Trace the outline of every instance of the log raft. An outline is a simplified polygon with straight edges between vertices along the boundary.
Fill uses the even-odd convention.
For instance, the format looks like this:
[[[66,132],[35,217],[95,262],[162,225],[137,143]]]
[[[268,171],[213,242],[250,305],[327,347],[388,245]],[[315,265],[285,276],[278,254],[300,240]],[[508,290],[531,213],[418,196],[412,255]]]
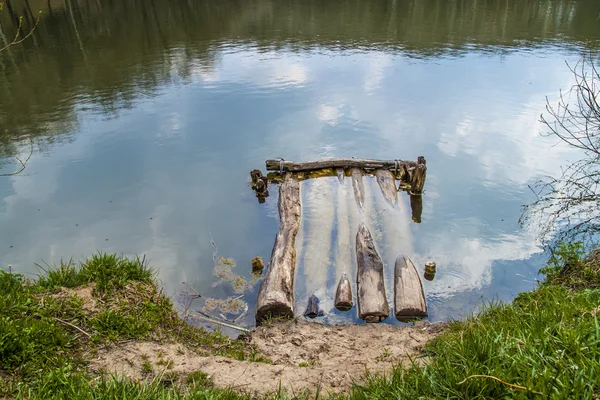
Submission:
[[[387,299],[384,282],[383,267],[383,262],[376,250],[373,239],[367,227],[362,222],[356,235],[356,248],[358,269],[357,276],[358,307],[359,317],[367,322],[379,322],[385,319],[389,316],[389,305]]]
[[[396,260],[395,264],[394,283],[394,309],[396,318],[401,321],[405,322],[414,319],[420,319],[428,316],[427,308],[421,280],[415,267],[411,260],[407,257],[400,255]]]
[[[300,185],[290,172],[284,175],[283,182],[280,187],[279,201],[278,205],[280,218],[280,227],[275,239],[268,270],[259,290],[256,309],[256,321],[258,326],[267,318],[293,318],[294,302],[294,279],[296,264],[296,251],[294,247],[295,239],[299,229],[301,213],[300,192]]]

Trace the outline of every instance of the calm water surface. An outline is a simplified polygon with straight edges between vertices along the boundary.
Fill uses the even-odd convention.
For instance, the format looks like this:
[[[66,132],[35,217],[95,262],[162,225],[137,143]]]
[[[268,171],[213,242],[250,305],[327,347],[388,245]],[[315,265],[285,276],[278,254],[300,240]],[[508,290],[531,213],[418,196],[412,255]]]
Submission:
[[[28,154],[28,137],[33,139],[34,151],[24,176],[0,178],[0,265],[28,274],[38,273],[34,263],[83,258],[97,250],[148,256],[168,294],[180,293],[183,281],[205,296],[220,298],[237,295],[233,286],[214,275],[212,236],[220,254],[238,262],[232,272],[247,279],[243,297],[251,310],[237,322],[250,326],[258,284],[250,272],[250,260],[257,255],[268,261],[278,225],[276,187],[265,204],[259,204],[248,186],[248,172],[274,157],[302,161],[328,157],[427,158],[428,172],[421,224],[410,221],[409,198],[403,194],[398,216],[386,210],[375,185],[368,183],[371,206],[367,215],[387,264],[395,257],[392,241],[402,237],[401,251],[408,252],[420,269],[428,258],[438,263],[436,280],[424,283],[432,321],[465,315],[483,300],[511,300],[518,292],[532,289],[544,257],[532,231],[518,226],[521,205],[533,201],[528,186],[544,175],[555,174],[577,154],[539,135],[544,129],[538,121],[548,95],[551,101],[573,81],[565,62],[576,63],[589,46],[596,48],[600,35],[600,3],[593,1],[346,1],[334,2],[300,1],[126,1],[110,3],[80,0],[28,1],[33,14],[42,8],[43,17],[33,39],[0,55],[0,174],[15,170],[14,156]],[[298,299],[300,306],[308,293],[319,292],[327,298],[343,260],[352,259],[345,232],[354,230],[355,218],[345,228],[337,215],[353,215],[351,192],[334,178],[303,183],[304,220],[299,244]],[[0,13],[0,43],[14,34],[15,24],[7,11]],[[13,12],[31,17],[26,3],[13,0]],[[333,314],[326,321],[339,322],[352,317]]]

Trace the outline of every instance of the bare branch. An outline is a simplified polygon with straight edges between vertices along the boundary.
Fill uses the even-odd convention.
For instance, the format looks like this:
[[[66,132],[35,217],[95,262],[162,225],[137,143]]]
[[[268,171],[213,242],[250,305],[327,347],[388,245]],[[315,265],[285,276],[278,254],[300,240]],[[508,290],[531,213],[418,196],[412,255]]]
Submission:
[[[19,163],[20,165],[19,169],[11,173],[1,174],[0,173],[0,177],[14,176],[18,175],[23,171],[24,171],[33,153],[33,139],[29,137],[29,153],[27,157],[24,161],[18,156],[15,156],[15,158]]]
[[[42,13],[40,10],[35,21],[35,23],[31,30],[26,35],[19,39],[21,32],[23,24],[23,16],[19,17],[19,22],[15,36],[12,42],[8,43],[4,47],[0,48],[0,52],[4,51],[10,47],[21,43],[31,36],[37,27],[40,22],[41,17]]]

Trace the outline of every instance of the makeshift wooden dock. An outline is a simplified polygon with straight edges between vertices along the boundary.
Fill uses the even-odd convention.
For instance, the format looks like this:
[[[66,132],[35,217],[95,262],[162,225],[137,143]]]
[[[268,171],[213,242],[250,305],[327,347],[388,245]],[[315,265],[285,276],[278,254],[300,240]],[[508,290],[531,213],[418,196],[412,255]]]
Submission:
[[[251,171],[252,185],[260,202],[264,202],[270,184],[280,184],[278,206],[280,218],[280,224],[265,277],[259,290],[256,308],[256,321],[258,325],[270,318],[294,318],[294,284],[296,265],[295,242],[301,220],[300,181],[319,177],[344,175],[351,177],[355,200],[359,209],[364,208],[365,196],[363,178],[364,174],[374,175],[386,201],[393,206],[398,202],[397,192],[402,189],[409,194],[413,222],[421,223],[422,197],[427,171],[425,157],[420,157],[415,161],[391,160],[347,159],[343,158],[304,162],[294,162],[281,159],[266,160],[266,177],[258,170]],[[357,260],[356,293],[359,317],[368,322],[380,322],[388,317],[390,311],[384,281],[384,268],[393,266],[385,266],[378,253],[370,231],[365,224],[361,223],[356,234],[356,254]],[[427,317],[427,308],[421,280],[411,260],[404,255],[399,255],[394,266],[394,315],[401,321]],[[352,285],[345,273],[339,280],[334,301],[335,308],[341,311],[347,311],[353,308]],[[310,298],[304,315],[313,319],[329,311],[319,309],[319,300],[313,293]],[[397,189],[396,180],[400,181]]]

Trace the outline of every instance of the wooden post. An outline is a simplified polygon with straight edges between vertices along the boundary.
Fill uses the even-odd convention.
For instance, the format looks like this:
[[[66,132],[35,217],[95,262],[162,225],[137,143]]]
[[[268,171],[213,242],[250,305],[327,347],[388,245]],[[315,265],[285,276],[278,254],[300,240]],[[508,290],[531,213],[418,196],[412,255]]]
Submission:
[[[268,270],[259,290],[256,309],[256,321],[258,326],[266,319],[272,317],[293,318],[294,302],[294,276],[296,264],[296,252],[294,247],[295,239],[299,229],[301,212],[300,195],[300,189],[299,182],[293,178],[292,174],[287,173],[280,187],[279,203],[280,227],[275,239]]]
[[[364,194],[365,190],[363,180],[362,182],[363,172],[357,168],[353,168],[351,172],[352,178],[353,189],[355,197],[355,199],[360,210],[362,210],[364,206]]]
[[[383,269],[383,263],[375,248],[374,242],[370,233],[364,223],[361,223],[356,238],[356,248],[358,268],[357,277],[358,305],[359,317],[367,322],[380,322],[389,316],[389,306],[386,295],[384,282]]]
[[[313,319],[320,316],[323,316],[324,314],[322,310],[320,310],[319,306],[320,302],[318,298],[317,298],[315,294],[312,294],[309,298],[308,302],[307,307],[303,315],[305,317],[307,317]]]
[[[396,205],[398,198],[397,190],[394,177],[390,171],[386,170],[376,170],[375,173],[376,178],[382,193],[387,202],[392,205]]]
[[[407,257],[400,255],[395,262],[394,287],[395,289],[394,302],[395,315],[397,319],[404,322],[412,319],[428,317],[427,308],[425,298],[421,281],[412,261]]]
[[[424,187],[426,176],[426,159],[421,155],[418,159],[417,164],[412,172],[411,179],[411,193],[422,193]]]
[[[339,283],[337,287],[335,298],[335,308],[341,311],[346,311],[350,310],[353,306],[352,291],[349,279],[348,279],[346,274],[344,273],[340,279]]]

